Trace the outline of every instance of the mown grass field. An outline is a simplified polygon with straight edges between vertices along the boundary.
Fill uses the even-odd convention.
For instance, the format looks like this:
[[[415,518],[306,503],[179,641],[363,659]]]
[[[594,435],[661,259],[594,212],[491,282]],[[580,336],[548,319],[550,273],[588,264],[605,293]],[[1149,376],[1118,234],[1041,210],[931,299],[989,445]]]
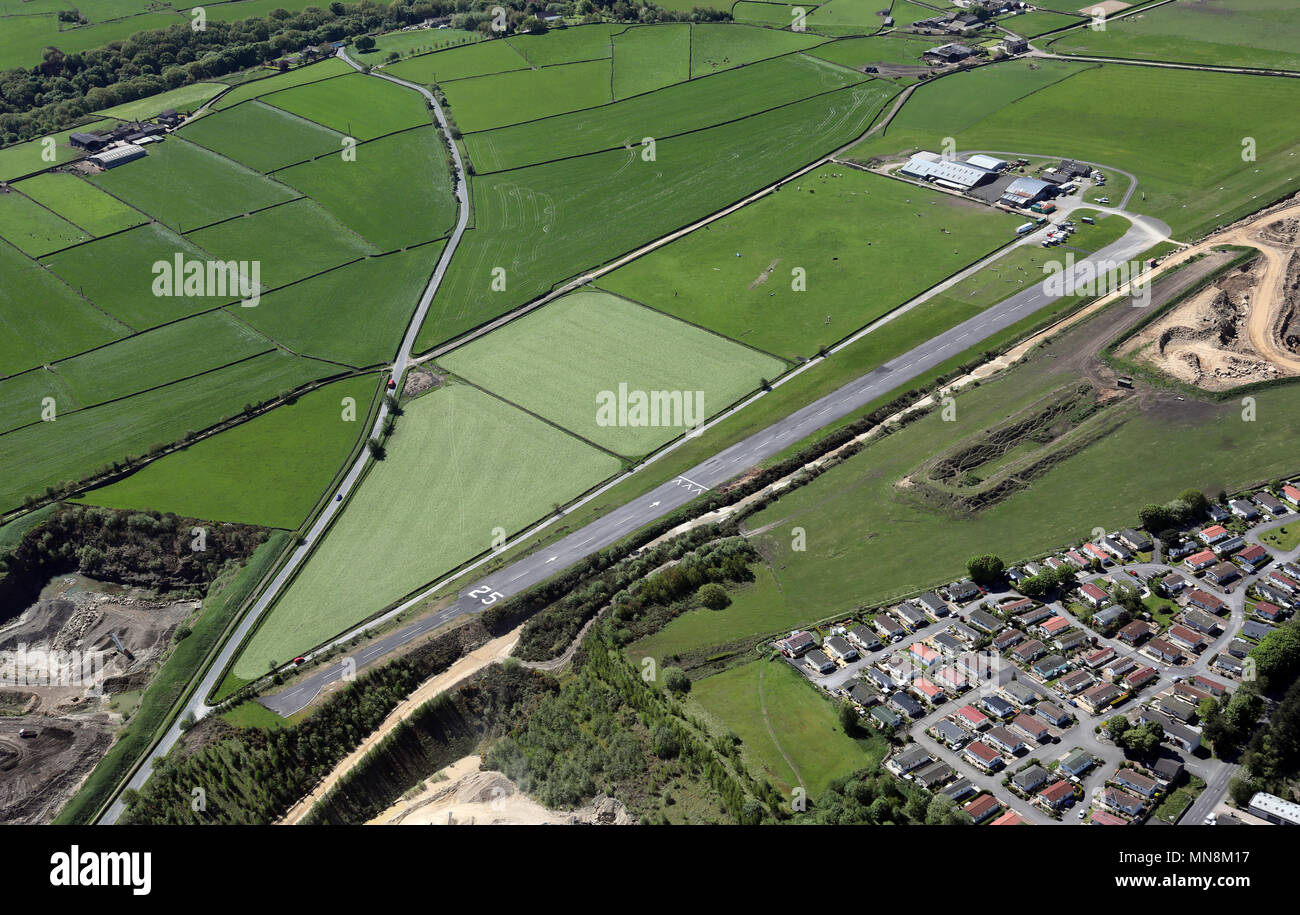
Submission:
[[[786,794],[796,787],[804,788],[809,798],[817,798],[834,778],[879,764],[887,751],[883,738],[857,740],[845,734],[838,721],[835,706],[783,661],[753,661],[693,683],[689,705],[698,705],[711,718],[741,738],[742,754]]]
[[[801,5],[796,3],[767,2],[767,0],[739,0],[731,8],[733,19],[738,22],[782,28],[789,27],[795,20],[794,10],[801,7],[806,15],[817,8],[816,4]]]
[[[1060,29],[1076,25],[1086,25],[1090,20],[1061,13],[1045,11],[1034,11],[1004,18],[998,20],[998,24],[1022,37],[1031,38]]]
[[[117,197],[174,229],[184,232],[289,200],[295,195],[290,190],[249,169],[200,146],[188,142],[177,135],[160,144],[151,145],[145,157],[93,176],[90,180]]]
[[[729,405],[787,368],[781,361],[608,293],[585,290],[569,294],[439,359],[439,364],[464,378],[625,457],[644,454],[687,430],[679,418],[659,426],[636,427],[605,424],[597,414],[598,396],[626,385],[628,391],[702,392],[703,415],[694,416],[697,422]],[[568,354],[564,360],[554,358],[559,351]]]
[[[270,661],[285,661],[357,623],[491,546],[494,527],[516,532],[618,469],[619,461],[500,401],[464,385],[453,385],[410,402],[388,447],[387,459],[374,464],[356,494],[282,598],[274,606],[233,665],[234,675],[247,680],[265,673]]]
[[[100,114],[125,120],[145,120],[154,118],[164,110],[173,109],[182,113],[189,113],[200,107],[228,87],[219,82],[197,82],[161,93],[103,110]]]
[[[186,126],[183,133],[185,139],[235,160],[257,171],[265,173],[332,152],[341,152],[342,134],[257,100],[253,100],[203,117]]]
[[[12,186],[18,191],[94,236],[103,236],[139,225],[149,220],[146,215],[123,203],[89,182],[73,175],[61,172],[47,172]]]
[[[114,508],[151,509],[207,520],[253,524],[292,530],[302,524],[366,429],[367,412],[381,386],[376,375],[365,375],[334,382],[219,435],[157,460],[124,479],[91,491],[77,501]],[[353,398],[355,420],[344,420],[344,398]]]
[[[27,254],[36,257],[89,240],[90,234],[38,203],[14,191],[0,194],[0,236],[13,244]]]
[[[832,163],[824,166],[753,205],[628,264],[599,281],[603,287],[757,347],[789,358],[814,356],[820,346],[829,345],[1013,239],[1017,218],[943,194]]]
[[[422,97],[410,89],[359,73],[354,73],[326,83],[312,83],[262,96],[262,101],[360,140],[372,139],[403,129],[431,123],[431,116]]]
[[[462,130],[468,132],[493,128],[605,104],[612,101],[610,83],[610,60],[604,59],[551,66],[538,70],[512,71],[441,83],[450,105],[450,113]]]
[[[344,160],[341,155],[330,155],[277,172],[275,178],[312,197],[350,229],[365,238],[384,252],[449,235],[456,219],[456,204],[447,163],[447,153],[438,133],[433,126],[406,131],[356,146],[354,160]]]
[[[657,143],[656,162],[643,162],[639,151],[614,151],[478,178],[473,183],[476,228],[466,233],[420,333],[416,348],[425,350],[537,296],[557,283],[730,203],[861,134],[890,97],[894,88],[872,81],[770,112]],[[506,291],[492,290],[493,269],[505,270]]]
[[[611,36],[625,32],[630,27],[621,23],[597,23],[561,29],[551,29],[542,35],[514,34],[504,40],[534,67],[543,67],[561,63],[611,57]]]
[[[1059,53],[1104,56],[1223,66],[1300,70],[1300,7],[1289,0],[1200,0],[1194,3],[1175,3],[1108,21],[1106,30],[1078,30],[1052,42],[1051,50]]]
[[[502,72],[529,68],[531,63],[508,42],[500,39],[482,41],[470,46],[454,48],[412,58],[387,66],[384,72],[399,78],[426,85]]]
[[[352,67],[339,59],[331,57],[284,73],[268,73],[266,77],[239,84],[212,103],[212,109],[220,110],[234,106],[242,102],[285,89],[354,73]]]
[[[716,23],[698,23],[691,26],[691,77],[697,77],[818,45],[828,40],[823,36],[734,24]]]
[[[232,313],[293,351],[309,356],[363,368],[392,360],[405,330],[444,246],[441,242],[379,257],[370,257],[263,295],[257,307],[228,306]]]
[[[673,86],[599,108],[577,111],[541,120],[467,135],[464,143],[479,175],[556,159],[630,145],[640,151],[645,136],[659,141],[679,134],[766,111],[819,94],[863,82],[867,78],[801,54],[793,54]]]
[[[56,406],[71,409],[65,389],[54,374],[44,368],[40,367],[0,381],[0,434],[25,425],[40,422],[48,402],[45,398],[53,398]]]
[[[805,53],[855,69],[869,65],[892,64],[914,66],[926,65],[921,55],[935,45],[923,38],[890,35],[845,39],[821,45]]]
[[[479,33],[448,28],[444,29],[424,29],[409,31],[397,31],[375,37],[375,47],[369,51],[362,52],[350,45],[348,49],[349,56],[358,62],[374,66],[382,65],[384,60],[394,52],[404,58],[477,42],[483,38]]]
[[[830,0],[808,13],[807,24],[809,29],[825,30],[832,34],[869,34],[883,27],[884,19],[877,13],[886,6],[876,0]],[[908,16],[913,11],[909,9],[896,14],[896,25],[912,21]],[[938,15],[935,11],[928,15]],[[941,3],[934,6],[945,6]]]
[[[691,25],[686,23],[629,28],[613,37],[613,69],[612,74],[613,98],[620,99],[651,91],[689,79],[691,75]]]

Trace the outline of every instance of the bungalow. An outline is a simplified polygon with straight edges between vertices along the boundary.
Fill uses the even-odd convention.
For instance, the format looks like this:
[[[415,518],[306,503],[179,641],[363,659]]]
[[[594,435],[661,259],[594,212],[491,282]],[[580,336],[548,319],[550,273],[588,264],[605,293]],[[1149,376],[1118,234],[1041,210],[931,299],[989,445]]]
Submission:
[[[777,642],[778,649],[784,656],[793,658],[801,656],[816,646],[816,639],[811,633],[804,631],[797,631],[792,633],[787,637]]]
[[[1087,568],[1090,564],[1089,559],[1083,555],[1078,550],[1072,549],[1067,551],[1063,554],[1065,559],[1071,564],[1080,569]]]
[[[1000,605],[998,609],[1004,614],[1009,615],[1015,615],[1027,611],[1035,606],[1035,602],[1031,599],[1022,597],[1017,599],[1012,599]]]
[[[1107,663],[1117,655],[1113,647],[1105,646],[1085,656],[1083,663],[1087,667],[1091,669],[1095,669]]]
[[[989,726],[989,718],[970,704],[964,706],[955,714],[954,719],[965,726],[979,732]]]
[[[898,641],[906,634],[906,630],[890,617],[883,613],[876,616],[873,625],[883,638],[890,641]]]
[[[900,691],[892,695],[888,701],[889,706],[913,719],[918,719],[924,715],[924,709],[915,699]]]
[[[959,749],[970,737],[970,733],[952,721],[945,719],[936,723],[932,728],[933,735],[952,749]]]
[[[1173,696],[1182,700],[1196,705],[1205,700],[1214,698],[1209,692],[1201,690],[1192,685],[1188,682],[1176,682],[1172,688]]]
[[[1104,676],[1112,679],[1119,676],[1124,675],[1131,671],[1136,667],[1136,663],[1132,658],[1126,657],[1119,657],[1107,664],[1103,671]]]
[[[955,801],[960,801],[974,793],[976,789],[972,783],[966,777],[962,777],[943,788],[940,793]]]
[[[1102,683],[1085,690],[1078,700],[1079,704],[1086,708],[1093,714],[1100,714],[1104,709],[1108,708],[1123,695],[1120,689],[1111,683]]]
[[[1252,544],[1237,554],[1235,560],[1253,572],[1271,561],[1271,555],[1261,544]]]
[[[1035,607],[1020,614],[1016,619],[1024,626],[1032,626],[1045,620],[1052,618],[1054,615],[1053,611],[1045,607]]]
[[[1175,665],[1184,659],[1182,651],[1175,645],[1163,639],[1157,638],[1149,641],[1140,651],[1157,661]]]
[[[1197,716],[1197,707],[1182,699],[1175,697],[1166,697],[1160,700],[1159,707],[1161,711],[1185,724],[1191,724]]]
[[[1144,590],[1143,584],[1136,578],[1122,570],[1115,570],[1106,577],[1110,582],[1112,587],[1116,587],[1123,586],[1131,589],[1140,595]]]
[[[968,619],[971,626],[988,634],[995,634],[1003,628],[1003,624],[1001,620],[986,610],[977,608],[971,612]]]
[[[1208,545],[1212,545],[1233,535],[1225,526],[1218,524],[1214,524],[1201,529],[1198,533],[1199,538]]]
[[[865,709],[876,705],[881,697],[863,681],[857,681],[845,691],[845,695],[858,706]]]
[[[1011,727],[1028,738],[1040,744],[1049,739],[1051,735],[1050,729],[1040,720],[1026,713],[1022,712],[1013,719]]]
[[[921,611],[912,605],[904,603],[894,608],[893,613],[906,628],[913,631],[921,628],[928,624],[928,617]]]
[[[850,643],[854,645],[861,651],[878,651],[882,646],[877,636],[863,625],[856,625],[848,630],[846,637]]]
[[[1243,663],[1236,658],[1226,653],[1222,653],[1216,657],[1213,666],[1218,670],[1230,675],[1239,677],[1243,675],[1244,669]]]
[[[983,770],[992,772],[1002,767],[1004,763],[1000,754],[990,746],[982,741],[977,740],[967,745],[963,753],[968,760]]]
[[[992,794],[983,794],[964,805],[963,809],[970,815],[976,824],[982,822],[1003,808]]]
[[[1012,714],[1016,711],[1015,707],[1008,701],[1001,696],[991,695],[981,699],[979,704],[989,713],[993,716],[1000,719]]]
[[[1117,539],[1108,535],[1099,539],[1098,544],[1103,550],[1121,562],[1127,562],[1133,558],[1133,554]]]
[[[949,585],[947,589],[950,598],[958,603],[965,603],[975,599],[981,596],[983,592],[975,583],[969,580],[960,580]]]
[[[1126,617],[1127,612],[1124,607],[1117,605],[1098,610],[1093,616],[1092,621],[1093,626],[1099,629],[1104,630],[1108,629]]]
[[[943,654],[950,657],[956,656],[965,650],[965,643],[960,639],[948,632],[943,632],[936,635],[931,639],[931,643]]]
[[[1070,620],[1064,616],[1056,615],[1046,620],[1038,627],[1045,635],[1052,636],[1058,635],[1064,630],[1070,627]]]
[[[1070,721],[1070,716],[1066,711],[1051,703],[1047,702],[1040,702],[1036,707],[1035,712],[1039,717],[1058,727],[1063,727],[1068,725]]]
[[[1208,643],[1204,636],[1185,626],[1173,624],[1167,634],[1168,640],[1178,646],[1198,653]]]
[[[1050,777],[1048,771],[1036,763],[1010,777],[1012,784],[1021,791],[1025,793],[1031,793],[1046,783]]]
[[[1193,589],[1188,596],[1187,605],[1221,615],[1226,606],[1222,600],[1200,589]]]
[[[1279,621],[1283,618],[1284,612],[1281,607],[1274,603],[1263,601],[1257,601],[1253,609],[1254,614],[1262,618],[1271,622],[1275,622]]]
[[[1011,809],[1007,809],[1005,812],[990,822],[989,826],[1008,825],[1020,825],[1023,821],[1022,815]],[[1011,45],[1012,41],[1019,42],[1021,52],[1029,45],[1025,39],[1014,38],[1008,38],[1003,41],[1003,45]]]
[[[936,621],[943,617],[947,617],[951,612],[947,602],[934,592],[926,592],[914,600],[923,613]]]
[[[1079,592],[1082,599],[1094,609],[1099,609],[1110,601],[1105,591],[1096,585],[1090,582],[1086,582],[1079,586]]]
[[[1191,608],[1183,611],[1182,620],[1185,625],[1203,634],[1212,635],[1221,629],[1221,621],[1216,617],[1199,609]]]
[[[1289,595],[1295,595],[1298,590],[1300,590],[1300,585],[1292,578],[1280,571],[1275,570],[1270,572],[1267,578],[1267,582],[1272,586],[1281,589]]]
[[[1145,666],[1128,674],[1124,679],[1124,685],[1131,690],[1136,690],[1152,680],[1158,677],[1158,673],[1153,667]]]
[[[1070,629],[1056,638],[1054,641],[1055,646],[1064,654],[1069,654],[1084,647],[1088,637],[1079,629]]]
[[[1283,499],[1295,506],[1300,506],[1300,489],[1292,484],[1288,483],[1283,485],[1281,492]]]
[[[966,643],[971,645],[977,642],[981,639],[981,635],[963,623],[957,621],[949,625],[948,631]]]
[[[1198,688],[1206,691],[1217,697],[1224,695],[1228,691],[1225,684],[1203,675],[1195,675],[1192,679],[1192,683]]]
[[[1026,746],[1022,738],[1017,735],[1005,726],[998,726],[989,730],[982,739],[987,744],[992,746],[1001,752],[1008,755],[1015,755],[1025,750]]]
[[[1139,773],[1135,769],[1126,767],[1118,770],[1113,780],[1122,787],[1148,798],[1154,797],[1158,790],[1158,785],[1155,780]]]
[[[1150,709],[1144,709],[1140,716],[1141,723],[1154,722],[1160,723],[1164,731],[1166,740],[1178,746],[1186,753],[1193,753],[1199,748],[1201,741],[1201,733],[1183,724],[1156,710]]]
[[[1225,586],[1241,578],[1240,571],[1234,563],[1227,561],[1221,561],[1206,571],[1206,577],[1221,587]]]
[[[1072,695],[1088,687],[1094,683],[1093,678],[1088,672],[1079,670],[1072,672],[1061,677],[1057,682],[1057,689],[1067,695]]]
[[[859,658],[858,651],[845,639],[839,636],[831,636],[825,640],[823,647],[826,654],[830,655],[833,659],[846,662],[855,660]]]
[[[867,670],[867,675],[882,691],[889,692],[896,690],[897,686],[894,680],[887,673],[873,668]]]
[[[1229,501],[1228,506],[1232,514],[1243,519],[1248,521],[1257,519],[1261,514],[1255,504],[1245,499],[1234,499]]]
[[[901,752],[887,760],[884,765],[886,769],[901,777],[912,771],[927,765],[934,761],[928,752],[919,746]]]
[[[1014,659],[1023,663],[1028,663],[1034,661],[1046,652],[1046,648],[1042,642],[1036,639],[1032,639],[1015,647],[1011,653]]]
[[[1213,502],[1207,509],[1207,513],[1213,521],[1221,523],[1228,520],[1232,517],[1231,511],[1224,506]]]
[[[1184,560],[1184,565],[1193,573],[1198,572],[1213,565],[1218,562],[1218,557],[1213,551],[1208,549],[1195,553]]]
[[[1184,772],[1184,764],[1182,760],[1175,757],[1164,756],[1157,760],[1151,768],[1158,780],[1167,786],[1178,780]]]
[[[1083,749],[1075,749],[1065,756],[1058,765],[1058,770],[1068,776],[1078,777],[1090,769],[1097,762],[1092,755]]]
[[[1019,630],[1009,629],[995,637],[992,642],[993,649],[999,653],[1020,642],[1025,638]]]
[[[1188,582],[1182,575],[1176,572],[1172,572],[1161,579],[1161,584],[1167,594],[1174,596],[1180,593],[1188,587]]]
[[[1018,681],[1011,681],[998,689],[1001,695],[1022,709],[1029,707],[1041,697],[1035,690]]]
[[[1032,667],[1033,672],[1042,679],[1047,680],[1054,678],[1068,669],[1069,664],[1064,657],[1058,654],[1051,654],[1035,662]]]
[[[937,674],[935,678],[941,687],[950,693],[957,694],[969,687],[969,681],[965,674],[954,667],[949,666],[941,669]]]
[[[1247,620],[1243,625],[1241,631],[1241,635],[1246,638],[1256,641],[1260,641],[1267,635],[1277,627],[1254,620]]]
[[[1228,644],[1225,649],[1232,657],[1240,659],[1247,657],[1253,646],[1249,643],[1237,638],[1233,638]]]
[[[1139,798],[1124,791],[1113,788],[1106,788],[1102,794],[1102,803],[1113,810],[1135,818],[1141,813],[1143,806],[1143,801]]]
[[[1097,545],[1090,542],[1085,542],[1081,547],[1082,551],[1093,560],[1095,560],[1105,565],[1111,562],[1111,558],[1107,552]]]
[[[1252,496],[1252,501],[1266,511],[1275,517],[1286,512],[1286,506],[1268,491],[1263,491]]]
[[[1221,557],[1229,555],[1245,546],[1245,542],[1244,538],[1238,535],[1233,535],[1213,545],[1212,549],[1217,555]]]
[[[1037,799],[1050,809],[1055,810],[1064,806],[1073,798],[1074,786],[1066,780],[1060,780],[1039,792]]]
[[[1151,539],[1143,533],[1132,529],[1124,529],[1119,532],[1117,536],[1120,541],[1132,549],[1139,552],[1148,552],[1152,550],[1153,546]]]
[[[922,697],[931,704],[937,704],[944,701],[945,695],[943,690],[937,685],[924,677],[920,677],[912,683],[911,687],[915,693]]]
[[[1104,810],[1094,809],[1089,816],[1089,825],[1128,825],[1129,822]]]
[[[929,645],[919,642],[913,642],[909,647],[909,652],[917,662],[927,668],[931,667],[938,663],[942,657],[938,651]]]
[[[1290,595],[1278,588],[1273,586],[1266,581],[1257,581],[1255,588],[1258,596],[1262,597],[1271,602],[1289,606],[1295,603]]]
[[[878,725],[883,727],[898,728],[901,723],[901,718],[892,710],[882,705],[871,708],[870,717],[877,722]]]
[[[803,666],[814,673],[825,674],[835,670],[836,668],[835,662],[823,651],[816,649],[808,652],[804,659]]]
[[[948,781],[955,774],[952,767],[941,761],[937,761],[914,772],[911,776],[912,780],[927,790],[932,790]]]

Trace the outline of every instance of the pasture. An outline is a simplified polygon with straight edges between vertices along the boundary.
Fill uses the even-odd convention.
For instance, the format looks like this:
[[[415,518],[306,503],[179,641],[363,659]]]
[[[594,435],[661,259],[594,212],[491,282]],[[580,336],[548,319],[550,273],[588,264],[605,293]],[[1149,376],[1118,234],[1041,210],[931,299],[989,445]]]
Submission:
[[[732,7],[733,20],[737,22],[774,27],[779,29],[789,27],[795,20],[794,9],[801,8],[806,16],[818,7],[814,4],[803,5],[796,3],[767,2],[769,0],[739,0]]]
[[[469,132],[494,128],[611,102],[610,61],[605,59],[552,66],[537,70],[512,71],[441,83],[454,119],[462,131]]]
[[[819,46],[805,53],[855,69],[869,65],[887,65],[926,66],[922,54],[934,45],[924,38],[910,38],[890,35],[843,39]]]
[[[999,25],[1023,37],[1031,38],[1060,29],[1085,24],[1091,20],[1060,13],[1039,10],[1008,17],[998,20]]]
[[[356,72],[348,64],[336,58],[331,57],[287,72],[270,75],[238,85],[214,101],[211,107],[215,110],[222,110],[252,99],[286,89]]]
[[[113,508],[170,511],[184,516],[214,521],[244,523],[293,530],[301,525],[366,429],[366,414],[379,390],[379,379],[372,374],[334,382],[215,436],[157,460],[125,478],[92,491],[76,501]],[[355,421],[344,420],[344,398],[355,400]]]
[[[799,50],[803,50],[825,42],[826,38],[808,33],[801,33],[735,24],[713,23],[695,23],[691,30],[691,74],[693,78]]]
[[[36,257],[69,247],[90,239],[89,234],[35,201],[11,189],[6,189],[5,193],[0,193],[0,236],[27,254]]]
[[[350,57],[360,63],[381,67],[390,54],[396,54],[405,58],[476,42],[483,38],[476,32],[446,28],[442,29],[421,29],[409,31],[396,31],[375,37],[375,46],[371,51],[362,52],[350,45],[348,51]]]
[[[64,172],[47,172],[14,185],[15,189],[45,207],[94,236],[103,236],[139,225],[149,220],[146,215],[128,206],[86,180]]]
[[[90,181],[177,231],[185,232],[226,219],[286,201],[294,196],[290,190],[241,165],[212,151],[174,136],[163,143],[151,145],[145,157],[93,176]]]
[[[232,159],[256,171],[265,173],[316,157],[341,151],[342,134],[257,100],[252,101],[207,115],[184,127],[183,134],[185,139]]]
[[[412,58],[387,66],[385,73],[408,81],[426,85],[502,72],[530,68],[530,63],[510,43],[502,39],[491,39],[467,46],[454,48]]]
[[[613,99],[623,99],[684,81],[691,77],[691,25],[686,23],[629,28],[613,37]]]
[[[265,673],[271,661],[283,662],[329,639],[491,547],[494,528],[516,532],[618,470],[621,462],[493,397],[463,385],[452,385],[407,403],[384,460],[373,464],[349,503],[288,589],[263,620],[232,666],[235,677],[247,680]]]
[[[263,96],[262,101],[360,140],[368,140],[410,127],[431,123],[431,117],[423,97],[412,89],[359,73],[354,73],[326,83],[311,83]]]
[[[793,54],[673,86],[613,104],[465,136],[466,149],[479,175],[536,163],[630,145],[639,149],[645,136],[659,140],[770,110],[825,92],[863,82],[867,78],[801,54]]]
[[[465,235],[422,328],[416,347],[422,351],[530,300],[564,280],[732,202],[860,135],[892,95],[893,87],[870,81],[769,112],[659,142],[655,162],[642,161],[639,151],[616,150],[475,179],[473,186],[476,227]],[[493,290],[494,268],[504,270],[505,290]]]
[[[698,423],[756,389],[763,378],[773,379],[787,368],[781,361],[606,292],[581,290],[563,297],[438,359],[442,367],[613,452],[630,457],[645,454],[688,430],[682,421],[698,393],[703,411],[693,418]],[[660,425],[618,425],[599,415],[597,405],[602,392],[617,393],[623,384],[629,392],[683,392],[692,399],[671,418],[662,416]]]
[[[170,109],[183,113],[192,112],[226,89],[226,85],[216,82],[197,82],[103,110],[98,113],[106,117],[112,117],[127,121],[147,120],[155,118],[163,111]]]
[[[809,13],[806,22],[808,28],[834,34],[871,34],[883,27],[884,18],[877,14],[885,6],[877,0],[829,0]],[[906,12],[902,18],[906,20]]]
[[[532,67],[544,67],[564,63],[611,57],[611,36],[629,29],[627,25],[620,23],[597,23],[559,29],[551,29],[542,35],[519,34],[510,35],[505,39]]]
[[[840,339],[1011,240],[1017,218],[973,203],[831,162],[744,209],[642,257],[597,281],[605,288],[787,359],[815,356],[819,348]]]

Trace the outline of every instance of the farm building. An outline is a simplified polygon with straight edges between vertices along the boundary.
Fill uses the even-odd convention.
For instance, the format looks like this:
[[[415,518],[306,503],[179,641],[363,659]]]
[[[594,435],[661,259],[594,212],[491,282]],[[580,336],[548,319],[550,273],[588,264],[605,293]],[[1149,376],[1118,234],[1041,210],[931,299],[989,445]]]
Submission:
[[[69,138],[69,144],[75,148],[85,149],[90,152],[97,152],[105,147],[112,140],[109,134],[77,132],[71,134]]]
[[[931,159],[928,155],[918,154],[910,159],[900,169],[901,174],[957,190],[965,191],[982,183],[991,177],[992,173],[984,169],[970,164],[939,158]]]
[[[987,155],[978,154],[967,157],[966,162],[969,164],[989,171],[998,172],[1004,170],[1008,164],[1006,161]]]
[[[1058,189],[1050,183],[1033,178],[1025,177],[1020,177],[1011,182],[1001,196],[1001,200],[1014,206],[1025,207],[1054,196]]]
[[[923,58],[944,63],[955,63],[972,56],[975,52],[969,47],[956,41],[927,50],[922,54]]]
[[[88,161],[92,162],[105,169],[110,169],[146,156],[146,150],[139,145],[128,144],[94,154],[88,157]]]

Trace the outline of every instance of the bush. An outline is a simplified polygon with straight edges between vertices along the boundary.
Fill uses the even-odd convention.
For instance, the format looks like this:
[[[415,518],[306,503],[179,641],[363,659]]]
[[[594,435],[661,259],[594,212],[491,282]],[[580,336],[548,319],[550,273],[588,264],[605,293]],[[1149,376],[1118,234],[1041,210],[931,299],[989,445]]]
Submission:
[[[731,600],[723,586],[717,583],[709,583],[699,589],[699,599],[706,608],[713,610],[721,610],[730,605]]]

